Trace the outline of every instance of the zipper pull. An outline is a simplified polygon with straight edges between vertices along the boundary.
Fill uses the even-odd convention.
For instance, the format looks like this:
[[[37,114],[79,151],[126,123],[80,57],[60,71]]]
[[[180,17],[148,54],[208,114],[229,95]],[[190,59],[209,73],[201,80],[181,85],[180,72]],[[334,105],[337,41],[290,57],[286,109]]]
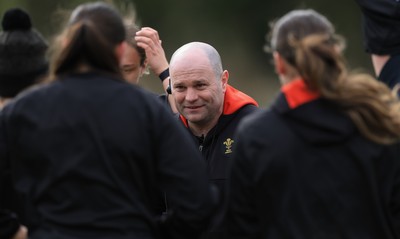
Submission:
[[[199,145],[199,151],[201,152],[203,148],[203,145]]]

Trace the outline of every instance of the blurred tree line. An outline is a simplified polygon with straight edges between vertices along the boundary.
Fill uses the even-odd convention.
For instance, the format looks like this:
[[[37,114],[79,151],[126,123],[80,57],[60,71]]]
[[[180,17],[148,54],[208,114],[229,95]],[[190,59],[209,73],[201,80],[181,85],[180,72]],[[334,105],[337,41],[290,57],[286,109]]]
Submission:
[[[279,83],[274,71],[271,61],[271,56],[263,51],[270,23],[292,9],[305,8],[311,8],[325,15],[335,26],[338,33],[344,36],[347,41],[347,46],[345,53],[350,67],[365,70],[371,74],[372,70],[368,55],[364,52],[362,39],[361,22],[361,14],[355,2],[347,0],[326,1],[316,0],[306,0],[300,1],[292,0],[276,1],[254,0],[113,0],[120,9],[133,4],[136,14],[136,21],[139,26],[149,26],[158,29],[168,60],[176,49],[187,42],[196,41],[203,41],[211,44],[220,52],[223,62],[224,68],[230,71],[230,83],[252,96],[263,106],[268,106],[279,90]],[[5,0],[0,2],[0,14],[3,15],[6,10],[12,7],[20,7],[28,11],[31,15],[33,24],[49,41],[61,30],[63,21],[58,12],[71,10],[79,4],[88,1],[82,0]],[[158,93],[162,91],[161,84],[155,75],[147,75],[141,81],[142,86]]]

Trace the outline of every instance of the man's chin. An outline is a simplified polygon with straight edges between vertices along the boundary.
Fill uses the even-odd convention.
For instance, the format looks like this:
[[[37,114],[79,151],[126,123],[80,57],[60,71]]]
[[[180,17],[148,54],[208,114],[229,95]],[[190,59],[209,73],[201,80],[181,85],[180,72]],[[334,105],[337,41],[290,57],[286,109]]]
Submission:
[[[201,121],[204,119],[200,116],[202,115],[194,114],[188,114],[184,115],[187,120],[193,123],[196,123]]]

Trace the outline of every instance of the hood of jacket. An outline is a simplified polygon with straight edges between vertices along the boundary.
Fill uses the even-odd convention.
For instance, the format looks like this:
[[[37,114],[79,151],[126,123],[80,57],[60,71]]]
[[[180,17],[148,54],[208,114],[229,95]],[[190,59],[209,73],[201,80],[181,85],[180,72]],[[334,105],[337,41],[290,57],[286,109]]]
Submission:
[[[309,90],[305,83],[302,79],[297,79],[283,86],[279,95],[273,106],[273,110],[276,110],[283,118],[294,133],[307,142],[316,145],[327,145],[345,141],[353,135],[357,130],[354,124],[348,116],[344,113],[333,103],[320,97],[319,93],[314,91]]]

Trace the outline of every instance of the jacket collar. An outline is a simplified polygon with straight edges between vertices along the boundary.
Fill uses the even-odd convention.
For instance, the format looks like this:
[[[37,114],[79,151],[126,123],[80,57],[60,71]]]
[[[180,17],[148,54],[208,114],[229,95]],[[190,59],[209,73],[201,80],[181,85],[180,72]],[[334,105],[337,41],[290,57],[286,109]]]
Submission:
[[[227,115],[232,114],[234,113],[245,105],[249,104],[254,105],[258,107],[258,103],[251,97],[240,91],[229,85],[227,85],[225,94],[224,101],[223,115]]]
[[[320,94],[318,92],[310,90],[303,79],[299,78],[294,80],[289,83],[282,86],[281,90],[285,97],[288,105],[290,109],[294,109],[304,104],[312,101],[316,99],[320,98]]]
[[[292,132],[305,142],[314,145],[329,145],[343,142],[353,136],[356,131],[355,125],[336,103],[320,97],[319,93],[310,90],[302,79],[297,79],[281,88],[281,92],[271,108],[280,115],[282,120]]]

